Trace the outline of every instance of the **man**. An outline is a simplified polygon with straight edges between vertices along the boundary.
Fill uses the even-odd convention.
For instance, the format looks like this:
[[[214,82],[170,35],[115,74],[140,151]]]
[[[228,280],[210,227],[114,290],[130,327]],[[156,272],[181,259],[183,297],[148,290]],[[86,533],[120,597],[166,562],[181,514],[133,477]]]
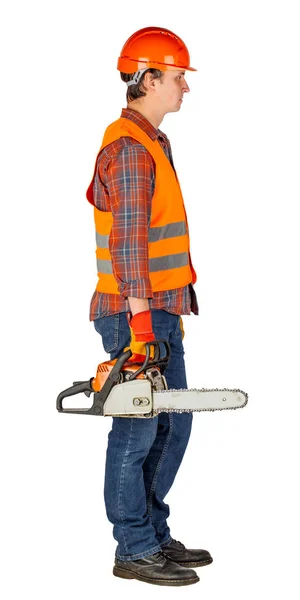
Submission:
[[[190,91],[185,79],[186,70],[195,71],[190,65],[189,53],[183,41],[170,30],[150,26],[135,33],[125,43],[118,61],[122,80],[127,83],[127,108],[122,110],[121,117],[107,128],[96,162],[94,175],[86,196],[94,206],[97,247],[98,284],[91,300],[90,319],[101,336],[105,351],[114,359],[129,345],[133,361],[143,361],[145,356],[145,342],[163,338],[170,342],[171,358],[164,374],[169,388],[187,388],[184,360],[182,314],[199,313],[193,285],[197,278],[190,258],[188,226],[182,195],[173,162],[169,140],[158,128],[166,113],[179,111],[185,94]],[[164,499],[172,485],[188,444],[192,423],[192,413],[162,413],[154,418],[114,418],[108,438],[104,492],[107,517],[113,525],[113,536],[118,541],[113,572],[116,576],[162,585],[188,585],[200,580],[192,567],[212,563],[212,558],[207,550],[189,550],[181,543],[172,538],[167,522],[169,508]]]

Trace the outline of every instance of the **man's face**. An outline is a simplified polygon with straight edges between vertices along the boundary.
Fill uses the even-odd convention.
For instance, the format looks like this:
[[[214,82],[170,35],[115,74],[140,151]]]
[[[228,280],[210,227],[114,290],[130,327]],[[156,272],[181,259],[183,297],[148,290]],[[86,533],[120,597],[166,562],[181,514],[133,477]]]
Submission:
[[[183,99],[183,94],[190,91],[185,79],[185,70],[167,70],[169,71],[164,71],[162,81],[156,80],[157,83],[156,88],[157,98],[165,113],[178,111],[180,109]]]

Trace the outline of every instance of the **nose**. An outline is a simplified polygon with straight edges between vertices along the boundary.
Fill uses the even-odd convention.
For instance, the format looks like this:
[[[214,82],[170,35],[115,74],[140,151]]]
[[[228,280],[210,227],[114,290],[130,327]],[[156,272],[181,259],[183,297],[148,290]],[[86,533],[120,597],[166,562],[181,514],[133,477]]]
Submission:
[[[185,79],[183,79],[182,86],[182,92],[185,93],[190,91],[190,89]]]

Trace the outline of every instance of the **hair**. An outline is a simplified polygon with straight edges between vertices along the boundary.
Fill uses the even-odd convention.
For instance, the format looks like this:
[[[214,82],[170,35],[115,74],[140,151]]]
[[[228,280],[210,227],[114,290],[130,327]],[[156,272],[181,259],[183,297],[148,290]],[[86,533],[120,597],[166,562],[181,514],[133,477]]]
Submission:
[[[163,71],[153,68],[149,68],[141,77],[140,81],[136,84],[133,84],[127,87],[127,91],[126,96],[127,101],[131,101],[146,95],[146,91],[143,83],[145,75],[150,72],[154,80],[155,79],[162,79],[163,75]],[[127,82],[133,79],[134,73],[129,74],[121,72],[120,74],[122,81]]]

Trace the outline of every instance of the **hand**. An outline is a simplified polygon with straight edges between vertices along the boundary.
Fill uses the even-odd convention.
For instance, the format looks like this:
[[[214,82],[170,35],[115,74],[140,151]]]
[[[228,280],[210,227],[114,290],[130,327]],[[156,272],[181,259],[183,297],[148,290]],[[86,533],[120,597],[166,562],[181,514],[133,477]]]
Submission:
[[[145,343],[150,342],[155,340],[155,336],[152,327],[152,318],[150,309],[135,314],[131,319],[131,312],[127,312],[127,317],[131,334],[130,346],[124,349],[124,351],[130,348],[132,355],[129,360],[131,362],[139,362],[143,363],[145,361],[146,351]],[[152,359],[154,355],[154,350],[151,348],[150,355]]]

